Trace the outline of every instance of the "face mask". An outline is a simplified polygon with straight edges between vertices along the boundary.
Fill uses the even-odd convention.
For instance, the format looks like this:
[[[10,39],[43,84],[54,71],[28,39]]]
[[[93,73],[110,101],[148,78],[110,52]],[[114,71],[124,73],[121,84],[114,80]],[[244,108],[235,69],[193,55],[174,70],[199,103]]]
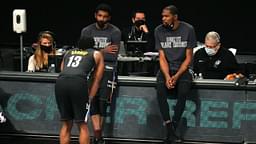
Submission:
[[[215,48],[211,48],[205,47],[205,50],[208,55],[211,56],[215,55],[217,53],[217,49]]]
[[[145,21],[143,20],[136,20],[134,24],[135,24],[136,27],[140,27],[140,26],[145,24]]]
[[[49,46],[40,45],[41,49],[45,52],[47,53],[51,53],[52,49],[52,46],[51,45]]]

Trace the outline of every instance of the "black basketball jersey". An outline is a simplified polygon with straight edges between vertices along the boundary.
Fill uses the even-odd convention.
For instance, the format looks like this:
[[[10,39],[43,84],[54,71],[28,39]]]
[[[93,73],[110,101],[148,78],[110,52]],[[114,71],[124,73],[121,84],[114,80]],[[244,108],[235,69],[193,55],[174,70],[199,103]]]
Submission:
[[[95,50],[91,49],[83,50],[75,49],[71,49],[73,50],[70,50],[65,54],[63,58],[64,62],[64,66],[62,71],[60,72],[60,76],[68,76],[72,75],[77,76],[81,76],[85,78],[87,78],[87,76],[93,69],[95,65],[95,61],[93,55]]]

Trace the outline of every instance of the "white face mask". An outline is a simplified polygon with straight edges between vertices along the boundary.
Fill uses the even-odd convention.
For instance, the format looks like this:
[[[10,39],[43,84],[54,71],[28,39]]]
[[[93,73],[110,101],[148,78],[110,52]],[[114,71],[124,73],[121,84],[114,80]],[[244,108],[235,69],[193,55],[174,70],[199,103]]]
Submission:
[[[215,48],[211,48],[205,47],[205,50],[208,55],[211,56],[215,55],[217,53],[217,49]]]

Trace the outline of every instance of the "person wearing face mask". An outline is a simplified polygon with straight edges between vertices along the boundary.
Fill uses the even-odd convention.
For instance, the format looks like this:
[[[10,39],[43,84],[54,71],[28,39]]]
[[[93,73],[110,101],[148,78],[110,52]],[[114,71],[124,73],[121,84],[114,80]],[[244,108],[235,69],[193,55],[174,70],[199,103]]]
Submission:
[[[140,9],[136,9],[132,11],[131,20],[131,24],[129,24],[129,26],[123,28],[122,31],[122,40],[124,44],[125,52],[125,56],[138,58],[139,57],[143,59],[142,57],[144,57],[144,53],[151,52],[155,52],[154,47],[154,38],[153,33],[152,33],[146,18],[146,12]],[[146,61],[140,62],[142,61],[127,60],[123,60],[125,61],[120,63],[121,67],[125,67],[125,69],[120,69],[120,75],[136,75],[151,76],[155,76],[154,69],[155,71],[156,62],[152,60],[150,61]]]
[[[48,31],[42,31],[44,32],[40,32],[36,44],[33,44],[35,50],[34,54],[29,57],[28,64],[27,72],[48,72],[48,55],[55,55],[56,49],[55,51],[54,44],[54,38],[52,32]]]
[[[224,79],[230,74],[238,73],[237,74],[241,73],[240,69],[239,71],[239,66],[235,57],[233,53],[227,49],[221,46],[220,39],[220,37],[218,33],[214,31],[211,31],[206,34],[205,39],[205,47],[198,50],[194,55],[193,66],[194,72],[198,74],[202,73],[203,78],[208,79]]]
[[[178,10],[175,5],[170,5],[163,8],[162,13],[162,24],[158,25],[155,29],[155,47],[159,53],[159,61],[160,69],[157,74],[157,83],[156,87],[157,93],[157,99],[162,117],[166,130],[166,135],[165,144],[174,144],[177,140],[181,140],[176,134],[176,130],[178,127],[182,115],[185,108],[186,100],[190,94],[192,83],[192,76],[189,71],[191,65],[193,54],[193,48],[195,48],[197,43],[196,38],[194,27],[190,24],[185,22],[178,19]],[[171,118],[168,102],[167,100],[170,95],[176,97],[177,101],[174,107],[174,114]]]
[[[144,11],[142,10],[135,10],[132,14],[132,19],[131,17],[132,25],[126,28],[123,28],[122,33],[122,42],[123,40],[126,47],[127,45],[127,41],[145,41],[147,42],[146,49],[147,50],[143,50],[149,52],[154,51],[154,46],[153,42],[154,40],[153,36],[150,31],[150,30],[146,21],[146,15]]]
[[[120,29],[116,26],[110,23],[111,15],[111,8],[108,4],[102,3],[96,7],[95,16],[96,22],[87,26],[82,29],[80,39],[91,37],[94,39],[95,43],[94,48],[102,52],[104,57],[104,62],[105,66],[103,78],[102,78],[100,87],[97,94],[92,102],[92,107],[90,112],[93,126],[94,134],[94,138],[93,143],[95,144],[104,143],[104,140],[102,136],[102,132],[103,130],[105,117],[108,115],[106,111],[108,106],[111,105],[112,100],[116,93],[117,83],[117,58],[119,50],[121,38],[121,33]]]

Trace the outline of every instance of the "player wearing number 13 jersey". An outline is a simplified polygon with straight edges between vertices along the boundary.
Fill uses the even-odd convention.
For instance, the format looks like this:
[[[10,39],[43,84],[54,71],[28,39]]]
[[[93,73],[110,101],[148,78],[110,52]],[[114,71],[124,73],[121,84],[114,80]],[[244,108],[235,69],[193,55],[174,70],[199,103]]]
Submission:
[[[79,49],[73,49],[66,52],[63,58],[61,66],[61,71],[55,85],[55,92],[57,105],[60,113],[60,118],[62,122],[62,126],[60,132],[60,143],[70,143],[70,138],[72,126],[73,121],[77,123],[79,127],[80,134],[79,143],[89,144],[89,132],[86,118],[89,113],[89,109],[88,107],[90,99],[96,95],[104,70],[104,60],[103,56],[100,52],[91,48],[94,46],[94,38],[87,38],[85,39],[81,39],[78,44]],[[87,85],[87,77],[92,71],[94,76],[90,89]]]

